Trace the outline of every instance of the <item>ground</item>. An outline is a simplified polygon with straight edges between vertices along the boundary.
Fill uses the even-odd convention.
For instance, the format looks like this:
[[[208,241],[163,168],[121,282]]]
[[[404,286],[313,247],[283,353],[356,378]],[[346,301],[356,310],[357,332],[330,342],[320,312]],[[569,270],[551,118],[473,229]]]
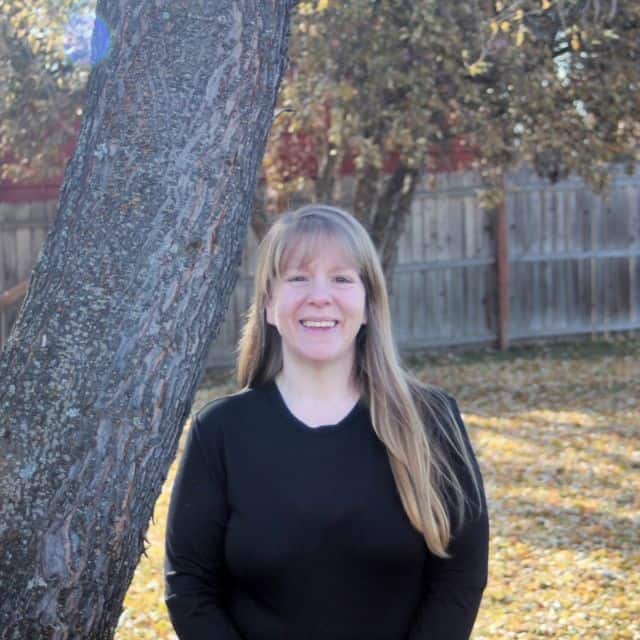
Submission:
[[[472,640],[497,640],[519,638],[640,640],[640,434],[640,337],[624,337],[513,348],[504,353],[488,350],[411,357],[406,364],[423,379],[441,387],[456,397],[482,470],[489,507],[491,535],[489,579],[473,633]],[[115,640],[149,639],[176,640],[163,603],[162,546],[169,494],[176,468],[174,463],[155,509],[155,521],[148,530],[148,557],[142,557],[126,599]],[[207,378],[195,398],[192,414],[208,400],[234,390],[229,375]]]

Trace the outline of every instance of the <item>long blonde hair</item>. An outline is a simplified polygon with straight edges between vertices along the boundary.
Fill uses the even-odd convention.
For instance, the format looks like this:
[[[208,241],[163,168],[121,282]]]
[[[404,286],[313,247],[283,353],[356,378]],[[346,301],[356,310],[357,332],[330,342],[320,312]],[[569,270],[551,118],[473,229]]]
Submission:
[[[349,213],[332,206],[313,204],[279,215],[259,245],[252,302],[247,312],[237,349],[236,382],[240,389],[259,386],[274,379],[283,366],[281,339],[275,327],[266,322],[265,307],[275,282],[279,280],[289,249],[302,246],[307,255],[312,255],[318,241],[329,237],[340,244],[355,260],[365,287],[367,324],[362,326],[356,338],[356,355],[354,365],[354,378],[364,400],[368,404],[375,433],[386,448],[397,489],[408,518],[416,530],[421,532],[430,551],[439,557],[450,558],[446,550],[451,539],[452,529],[446,490],[450,487],[458,524],[462,527],[467,498],[455,470],[461,467],[463,473],[469,473],[475,489],[478,508],[482,508],[481,488],[464,437],[453,410],[450,397],[442,390],[419,380],[402,366],[392,333],[388,294],[379,256],[366,229]]]

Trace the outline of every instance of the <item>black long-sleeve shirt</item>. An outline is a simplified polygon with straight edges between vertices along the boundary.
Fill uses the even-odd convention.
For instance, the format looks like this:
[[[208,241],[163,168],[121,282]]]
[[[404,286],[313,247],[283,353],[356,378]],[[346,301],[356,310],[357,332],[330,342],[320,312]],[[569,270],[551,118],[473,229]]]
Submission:
[[[482,478],[455,400],[448,396],[463,432],[483,490],[483,516],[469,518],[448,549],[453,558],[445,561],[430,553],[422,535],[412,527],[399,497],[385,448],[373,430],[368,407],[362,400],[339,423],[311,428],[295,417],[286,405],[275,382],[223,397],[207,404],[194,418],[173,488],[166,533],[166,603],[179,640],[468,640],[487,581],[489,525]],[[461,472],[460,479],[467,491],[472,492],[470,476]]]

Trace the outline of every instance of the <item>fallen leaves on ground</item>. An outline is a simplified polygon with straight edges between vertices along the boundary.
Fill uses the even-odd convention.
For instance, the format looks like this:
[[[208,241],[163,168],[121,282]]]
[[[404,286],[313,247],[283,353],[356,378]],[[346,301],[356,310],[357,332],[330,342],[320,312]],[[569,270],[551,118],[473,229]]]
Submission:
[[[456,397],[480,463],[488,501],[491,531],[489,579],[472,637],[476,640],[551,638],[558,640],[640,640],[640,339],[624,337],[601,341],[514,348],[505,354],[489,351],[411,359],[411,367],[425,381],[438,385]],[[177,465],[173,464],[155,510],[155,520],[147,534],[150,546],[138,565],[115,636],[116,640],[149,639],[175,640],[163,600],[163,535],[169,495]],[[212,398],[234,391],[231,383],[201,388],[196,397],[193,413]]]

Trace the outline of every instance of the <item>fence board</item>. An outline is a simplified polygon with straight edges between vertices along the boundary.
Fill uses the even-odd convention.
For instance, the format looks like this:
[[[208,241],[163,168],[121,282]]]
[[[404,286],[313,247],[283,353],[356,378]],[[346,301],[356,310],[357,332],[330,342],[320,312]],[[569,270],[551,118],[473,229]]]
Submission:
[[[626,331],[640,328],[640,175],[628,176],[619,167],[612,167],[610,192],[605,197],[595,194],[575,175],[552,186],[526,168],[512,172],[505,178],[509,272],[509,331],[512,341],[604,331]],[[421,178],[399,245],[391,305],[394,329],[399,348],[406,350],[435,346],[494,343],[498,325],[493,212],[483,210],[478,204],[479,177],[470,171]],[[0,292],[27,278],[55,214],[55,201],[15,206],[0,202]],[[209,352],[208,366],[231,366],[242,322],[251,300],[257,248],[256,238],[249,228],[242,257],[240,275],[223,324]],[[0,312],[0,323],[8,324],[17,313],[17,307]],[[345,180],[344,194],[353,188],[353,180]]]

